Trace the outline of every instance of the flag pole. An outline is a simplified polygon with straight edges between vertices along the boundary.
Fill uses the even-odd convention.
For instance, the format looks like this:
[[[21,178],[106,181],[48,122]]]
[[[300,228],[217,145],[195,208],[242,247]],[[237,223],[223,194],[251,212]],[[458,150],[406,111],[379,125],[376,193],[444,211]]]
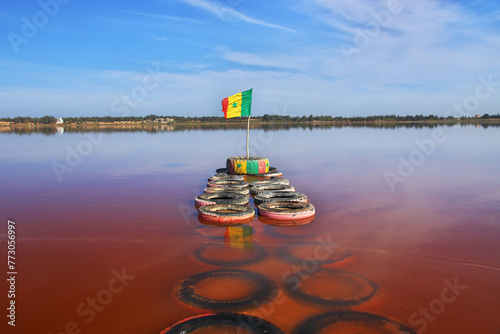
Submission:
[[[247,159],[249,159],[249,134],[250,118],[250,114],[248,118],[247,130],[247,134],[246,147]]]

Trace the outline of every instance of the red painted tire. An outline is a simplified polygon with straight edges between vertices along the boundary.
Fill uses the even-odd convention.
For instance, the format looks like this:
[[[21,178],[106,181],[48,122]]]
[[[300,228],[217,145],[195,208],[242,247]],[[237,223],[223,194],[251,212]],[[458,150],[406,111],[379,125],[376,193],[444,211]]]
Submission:
[[[244,177],[240,175],[233,175],[223,174],[221,173],[219,174],[208,178],[208,181],[223,180],[229,180],[244,181]]]
[[[251,223],[254,219],[254,217],[247,218],[242,220],[230,221],[219,221],[209,220],[202,218],[198,215],[198,220],[200,224],[207,226],[214,227],[227,227],[240,226],[244,226],[247,224]]]
[[[267,203],[263,203],[259,205],[258,210],[260,215],[273,219],[280,220],[287,220],[304,219],[312,217],[315,215],[315,208],[312,204],[308,203],[298,202],[269,202]]]
[[[301,219],[281,220],[273,219],[259,215],[258,219],[261,223],[272,226],[281,227],[295,227],[300,226],[307,225],[313,222],[316,216],[308,217],[310,218]],[[295,237],[295,235],[281,234],[275,230],[269,230],[269,233],[275,237],[277,236],[283,238],[299,238],[312,237],[313,234],[308,235],[306,232],[301,230]],[[288,231],[282,228],[278,231]]]
[[[207,186],[210,187],[227,187],[238,188],[240,189],[249,187],[249,183],[245,181],[231,180],[215,180],[213,181],[208,181]]]
[[[243,188],[225,187],[209,187],[204,189],[204,193],[214,193],[223,191],[227,191],[234,192],[238,193],[242,195],[248,195],[249,193],[249,188]]]
[[[195,204],[198,208],[206,205],[219,204],[237,204],[244,205],[248,204],[249,200],[248,196],[240,194],[234,192],[224,191],[220,191],[222,192],[206,193],[200,195],[195,198]]]
[[[251,187],[250,192],[253,195],[257,195],[264,192],[275,191],[285,191],[289,192],[291,191],[295,191],[295,188],[289,185],[270,183],[272,184],[262,185],[258,185]]]
[[[278,178],[273,177],[265,180],[261,180],[255,181],[250,183],[250,187],[253,187],[259,185],[277,184],[281,184],[288,185],[290,184],[288,179]]]
[[[250,157],[248,158],[239,156],[228,158],[226,164],[227,170],[229,174],[241,174],[254,175],[259,174],[268,173],[269,169],[269,162],[267,158],[259,157]]]
[[[254,197],[254,202],[257,206],[263,203],[270,202],[307,202],[307,195],[298,192],[276,191],[271,191],[269,192],[264,192],[259,194]]]
[[[243,221],[254,217],[255,213],[254,209],[250,207],[245,205],[229,204],[216,204],[214,205],[206,205],[199,208],[198,215],[202,219],[210,221],[223,222],[234,222]]]

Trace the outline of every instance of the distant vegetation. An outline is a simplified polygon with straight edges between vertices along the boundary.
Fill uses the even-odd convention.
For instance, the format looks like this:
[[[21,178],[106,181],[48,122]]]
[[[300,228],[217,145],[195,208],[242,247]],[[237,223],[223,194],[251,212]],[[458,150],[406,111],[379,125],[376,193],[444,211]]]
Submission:
[[[481,116],[456,118],[452,116],[446,117],[439,117],[435,115],[408,115],[404,116],[394,115],[386,115],[359,117],[325,116],[304,116],[272,115],[266,114],[262,116],[252,116],[253,122],[257,121],[275,123],[294,123],[317,122],[354,123],[405,122],[444,121],[500,119],[500,114],[494,115],[485,114]],[[118,117],[109,116],[99,117],[95,116],[91,117],[67,117],[63,118],[65,124],[81,124],[104,123],[219,123],[224,122],[235,123],[246,122],[246,118],[233,118],[225,120],[223,117],[213,116],[192,117],[147,115],[146,117],[140,116]],[[56,124],[57,120],[54,116],[44,116],[39,118],[25,117],[18,116],[13,118],[0,118],[0,122],[7,122],[17,124]]]

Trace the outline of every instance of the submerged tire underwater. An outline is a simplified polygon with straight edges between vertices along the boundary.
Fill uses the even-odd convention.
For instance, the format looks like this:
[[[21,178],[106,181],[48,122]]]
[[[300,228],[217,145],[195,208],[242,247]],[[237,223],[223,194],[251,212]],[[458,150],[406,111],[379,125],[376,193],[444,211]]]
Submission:
[[[275,191],[271,191],[269,192],[264,192],[259,194],[254,197],[254,201],[255,205],[259,205],[263,203],[270,202],[307,202],[307,195],[297,192]]]
[[[286,293],[298,300],[313,304],[331,307],[348,307],[358,305],[372,298],[378,292],[378,286],[371,280],[359,274],[346,271],[319,267],[318,263],[314,262],[316,268],[312,274],[305,280],[300,276],[301,272],[297,273],[292,273],[283,278],[283,287]],[[346,296],[346,291],[352,292],[352,296]],[[316,290],[315,294],[309,291],[311,288]],[[325,287],[319,291],[318,287]]]
[[[160,334],[186,334],[196,332],[199,330],[201,332],[212,329],[221,328],[234,328],[234,332],[241,333],[243,329],[244,333],[265,334],[283,334],[283,332],[275,325],[263,319],[257,317],[244,314],[230,313],[217,313],[215,314],[207,314],[191,317],[180,321],[162,331]]]
[[[205,220],[219,222],[233,222],[245,220],[255,217],[255,212],[253,208],[245,205],[229,204],[216,204],[214,205],[206,205],[199,208],[198,213],[199,217]]]
[[[206,205],[221,204],[236,204],[245,205],[249,203],[249,199],[247,195],[243,195],[235,192],[221,191],[222,192],[206,193],[200,195],[195,198],[195,204],[198,208]]]
[[[259,262],[267,256],[268,254],[263,247],[257,245],[253,245],[251,251],[246,249],[239,249],[228,247],[224,245],[212,243],[213,244],[206,244],[198,248],[193,252],[193,256],[199,261],[203,262],[210,265],[227,267],[236,266],[241,266],[253,264]],[[229,259],[221,258],[221,252],[231,255]],[[242,254],[244,257],[240,259],[234,257]],[[216,258],[218,254],[220,258]]]
[[[242,156],[237,156],[228,158],[226,164],[228,173],[233,174],[245,174],[252,175],[259,174],[268,173],[269,169],[269,162],[267,158],[259,157],[251,157],[247,158]]]
[[[315,216],[315,208],[312,204],[308,203],[300,202],[267,202],[259,205],[258,207],[259,215],[278,220],[303,219],[309,218]]]
[[[266,276],[256,272],[240,269],[219,269],[199,273],[191,276],[180,282],[176,288],[176,296],[183,302],[196,308],[218,311],[225,311],[238,310],[255,307],[255,303],[263,305],[271,301],[272,292],[277,288],[274,282]],[[232,299],[228,297],[221,299],[214,299],[203,295],[201,286],[206,288],[206,285],[217,286],[222,289],[227,289],[227,287],[216,284],[217,279],[221,280],[221,284],[227,284],[227,279],[232,279],[236,281],[240,280],[242,284],[231,284],[233,289],[243,288],[246,289],[245,283],[250,285],[253,291],[242,297],[237,297]],[[225,291],[230,293],[234,290],[230,289]],[[241,293],[237,290],[236,294]]]
[[[293,334],[318,334],[328,330],[335,331],[336,329],[340,332],[345,333],[349,332],[356,333],[365,333],[364,328],[368,332],[403,334],[416,334],[416,331],[400,323],[383,316],[371,313],[351,311],[340,311],[336,312],[330,312],[314,316],[301,323],[293,332]]]
[[[352,256],[352,251],[339,247],[335,244],[322,243],[321,247],[326,251],[326,256],[320,259],[317,254],[317,249],[318,243],[314,242],[297,242],[299,243],[294,243],[277,246],[274,251],[275,257],[289,263],[302,265],[301,264],[313,257],[318,265],[324,265],[342,261]]]

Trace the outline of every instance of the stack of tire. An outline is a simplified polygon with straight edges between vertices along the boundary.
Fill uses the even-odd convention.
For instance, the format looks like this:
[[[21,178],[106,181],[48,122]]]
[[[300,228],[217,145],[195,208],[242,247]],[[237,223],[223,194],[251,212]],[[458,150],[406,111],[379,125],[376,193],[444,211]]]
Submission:
[[[257,157],[251,157],[247,158],[237,156],[228,158],[226,164],[226,172],[229,174],[242,174],[256,176],[260,176],[270,179],[252,182],[250,185],[250,193],[255,196],[254,202],[258,209],[260,215],[274,220],[283,221],[298,221],[299,224],[314,217],[315,213],[315,209],[313,205],[307,202],[307,196],[301,193],[295,192],[295,189],[289,185],[289,180],[278,178],[283,175],[275,168],[269,167],[269,162],[267,158]]]
[[[314,219],[315,213],[315,208],[308,200],[306,195],[300,192],[296,192],[294,187],[290,185],[287,179],[272,177],[269,179],[252,182],[250,185],[250,192],[254,197],[254,203],[258,209],[259,215],[268,219],[275,225],[299,225],[309,223]]]
[[[218,225],[234,225],[249,222],[255,217],[255,212],[249,205],[249,193],[254,196],[254,201],[260,216],[270,220],[270,224],[287,226],[311,223],[315,215],[315,207],[307,199],[306,195],[295,191],[287,179],[279,178],[283,175],[276,168],[270,167],[268,159],[260,157],[243,157],[237,156],[228,158],[226,162],[226,168],[217,169],[217,174],[208,179],[207,187],[202,195],[195,198],[195,204],[198,209],[198,215],[202,222]],[[249,183],[245,181],[243,175],[260,177],[265,179]]]
[[[249,183],[244,180],[243,176],[237,175],[229,175],[225,173],[218,173],[208,179],[207,187],[202,194],[195,198],[195,205],[198,210],[198,216],[204,223],[215,225],[228,225],[240,224],[252,220],[255,215],[254,209],[249,206]]]

